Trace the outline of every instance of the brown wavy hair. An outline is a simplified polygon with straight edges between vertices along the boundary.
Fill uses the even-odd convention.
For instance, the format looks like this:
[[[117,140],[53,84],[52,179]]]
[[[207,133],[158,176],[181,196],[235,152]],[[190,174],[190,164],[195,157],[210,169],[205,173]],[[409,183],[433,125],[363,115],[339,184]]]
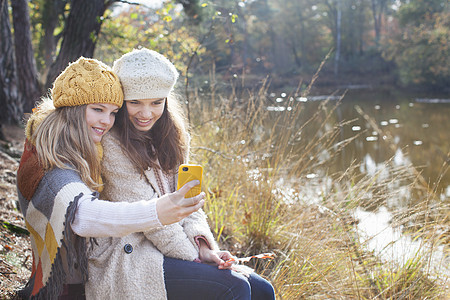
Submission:
[[[129,118],[126,104],[120,109],[115,122],[114,129],[118,136],[122,147],[127,155],[142,175],[147,168],[160,168],[167,173],[176,172],[178,166],[186,161],[188,153],[188,136],[185,124],[185,119],[177,100],[172,94],[166,100],[164,110],[161,116],[149,131],[145,132],[138,131],[131,122]]]

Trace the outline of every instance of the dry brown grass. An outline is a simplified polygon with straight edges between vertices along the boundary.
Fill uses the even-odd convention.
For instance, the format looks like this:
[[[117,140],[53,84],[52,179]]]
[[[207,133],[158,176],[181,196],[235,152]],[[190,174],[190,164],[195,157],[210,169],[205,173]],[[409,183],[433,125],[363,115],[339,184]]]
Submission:
[[[275,116],[267,111],[267,83],[263,83],[258,91],[247,91],[239,95],[232,93],[229,97],[218,99],[216,93],[213,106],[205,99],[190,103],[192,134],[192,155],[191,160],[204,166],[204,187],[208,193],[208,200],[205,207],[212,227],[220,243],[240,257],[265,252],[274,252],[278,256],[272,261],[251,261],[251,265],[260,273],[268,277],[274,285],[279,299],[445,299],[449,273],[437,273],[429,268],[430,257],[437,248],[425,248],[413,259],[402,265],[384,261],[377,257],[358,236],[357,221],[353,217],[353,209],[364,204],[371,204],[373,208],[381,206],[393,197],[399,197],[397,187],[401,184],[412,190],[423,190],[422,184],[410,167],[393,167],[387,161],[391,171],[388,177],[377,174],[369,176],[357,175],[355,170],[360,165],[356,162],[344,171],[331,174],[327,167],[342,149],[356,137],[339,141],[339,131],[342,126],[350,126],[352,121],[333,124],[334,111],[339,103],[322,102],[311,111],[294,99],[299,95],[292,94],[294,101],[287,101],[283,112]],[[436,205],[436,216],[426,224],[434,229],[421,237],[424,244],[432,242],[436,245],[445,245],[445,237],[430,239],[437,230],[448,232],[448,206],[435,201],[436,196],[425,189],[429,202]],[[424,210],[409,211],[396,211],[395,225],[408,224],[408,219]],[[317,174],[311,180],[308,174]],[[440,270],[449,272],[445,266]]]

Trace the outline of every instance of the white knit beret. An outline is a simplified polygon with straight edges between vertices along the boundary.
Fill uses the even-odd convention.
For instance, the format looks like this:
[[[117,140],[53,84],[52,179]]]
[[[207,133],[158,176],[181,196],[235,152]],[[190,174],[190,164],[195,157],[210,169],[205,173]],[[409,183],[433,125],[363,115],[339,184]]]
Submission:
[[[117,75],[121,82],[124,94],[124,100],[148,99],[155,98],[163,98],[167,97],[173,88],[178,78],[178,72],[173,64],[165,57],[159,53],[145,48],[140,49],[136,49],[124,55],[113,63],[113,70]]]

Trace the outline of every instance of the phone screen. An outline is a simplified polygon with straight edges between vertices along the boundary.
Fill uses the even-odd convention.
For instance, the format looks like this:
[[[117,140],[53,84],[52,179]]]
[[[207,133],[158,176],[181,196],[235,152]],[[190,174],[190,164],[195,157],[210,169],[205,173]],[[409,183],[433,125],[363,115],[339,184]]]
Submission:
[[[179,168],[178,177],[177,190],[179,189],[188,182],[192,181],[193,180],[199,180],[200,184],[190,189],[185,196],[185,198],[190,198],[200,194],[201,190],[202,176],[203,170],[202,166],[198,165],[188,164],[182,164]]]

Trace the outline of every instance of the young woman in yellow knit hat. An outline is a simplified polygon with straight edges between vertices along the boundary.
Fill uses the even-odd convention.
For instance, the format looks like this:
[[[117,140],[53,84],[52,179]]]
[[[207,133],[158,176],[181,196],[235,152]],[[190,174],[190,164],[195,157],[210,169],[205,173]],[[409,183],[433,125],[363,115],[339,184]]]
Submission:
[[[228,260],[233,257],[229,252],[220,250],[210,229],[203,211],[199,210],[181,221],[168,226],[141,232],[137,232],[121,237],[97,239],[97,243],[88,254],[90,278],[86,285],[86,294],[88,298],[97,299],[239,299],[251,299],[268,300],[274,298],[274,290],[270,283],[245,266],[232,264]],[[114,63],[113,70],[120,78],[124,92],[124,105],[118,114],[115,126],[103,139],[104,155],[102,163],[102,173],[105,183],[101,196],[117,203],[124,201],[132,203],[146,197],[156,199],[175,191],[177,175],[179,165],[188,161],[188,137],[177,99],[173,97],[172,91],[178,77],[178,73],[175,67],[166,57],[154,51],[143,48],[124,55]]]
[[[35,110],[27,122],[26,131],[27,138],[17,174],[17,184],[20,206],[27,227],[30,232],[33,260],[31,277],[25,288],[18,292],[19,296],[28,299],[84,299],[84,284],[88,278],[86,248],[88,244],[86,237],[123,236],[135,231],[145,231],[160,225],[176,222],[200,208],[203,204],[202,195],[189,199],[184,199],[184,195],[195,183],[189,183],[179,191],[160,198],[156,201],[144,201],[118,204],[98,199],[98,192],[102,190],[103,186],[100,174],[100,163],[103,152],[99,142],[114,124],[116,114],[123,103],[123,93],[119,79],[108,66],[94,59],[81,58],[68,66],[56,79],[51,94],[51,98],[45,99]],[[90,228],[89,235],[84,234],[84,228]]]

